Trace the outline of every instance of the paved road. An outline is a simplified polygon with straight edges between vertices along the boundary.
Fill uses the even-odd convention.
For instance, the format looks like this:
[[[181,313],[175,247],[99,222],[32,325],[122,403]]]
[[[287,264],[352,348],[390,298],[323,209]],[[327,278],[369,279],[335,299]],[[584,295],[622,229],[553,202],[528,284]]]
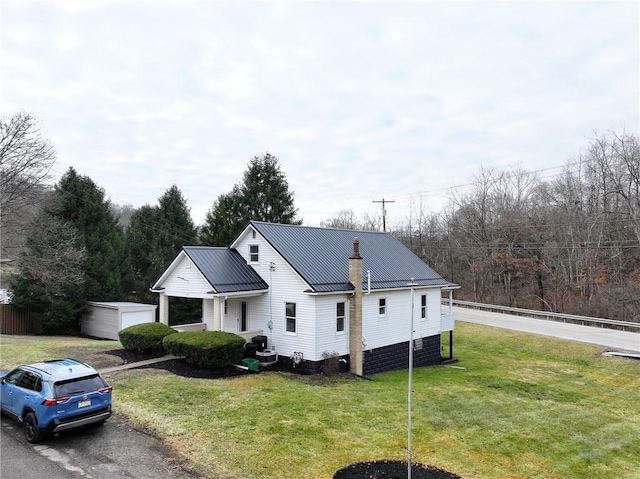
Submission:
[[[7,417],[2,417],[0,435],[0,478],[37,479],[191,479],[199,477],[182,468],[176,461],[172,460],[166,449],[156,439],[132,429],[124,420],[115,415],[103,426],[96,426],[70,432],[36,445],[30,444],[25,440],[21,426]]]
[[[476,310],[454,306],[453,313],[456,321],[468,322],[554,337],[605,346],[616,351],[623,351],[640,352],[640,333],[636,333],[586,326],[536,319],[513,315]]]

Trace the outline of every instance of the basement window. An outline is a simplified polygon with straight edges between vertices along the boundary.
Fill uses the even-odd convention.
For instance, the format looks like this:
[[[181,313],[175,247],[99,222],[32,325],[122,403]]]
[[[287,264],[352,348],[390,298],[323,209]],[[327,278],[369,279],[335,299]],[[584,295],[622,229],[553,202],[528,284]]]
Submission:
[[[343,333],[345,330],[345,302],[338,302],[336,309],[336,333]]]
[[[251,263],[258,263],[259,261],[259,246],[257,245],[249,245],[249,258]]]

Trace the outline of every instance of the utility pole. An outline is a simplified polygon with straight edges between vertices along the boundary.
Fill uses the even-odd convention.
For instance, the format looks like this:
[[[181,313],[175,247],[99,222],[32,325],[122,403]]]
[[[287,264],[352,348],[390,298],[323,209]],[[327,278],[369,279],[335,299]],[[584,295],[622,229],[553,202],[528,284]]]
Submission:
[[[374,200],[373,203],[381,203],[382,205],[382,214],[383,228],[383,232],[386,232],[386,213],[385,204],[388,203],[393,203],[396,201],[394,200],[385,200],[383,197],[382,200]]]

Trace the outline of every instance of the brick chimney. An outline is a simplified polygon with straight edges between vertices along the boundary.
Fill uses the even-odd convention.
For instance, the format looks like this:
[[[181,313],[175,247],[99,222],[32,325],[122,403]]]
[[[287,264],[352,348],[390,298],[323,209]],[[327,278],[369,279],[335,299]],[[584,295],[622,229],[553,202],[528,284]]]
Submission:
[[[363,375],[363,349],[362,338],[363,334],[362,327],[362,300],[363,296],[362,285],[362,258],[359,251],[359,241],[357,237],[353,240],[353,252],[349,259],[349,281],[354,285],[355,289],[354,293],[349,303],[349,342],[350,364],[350,371],[355,374],[359,375]]]

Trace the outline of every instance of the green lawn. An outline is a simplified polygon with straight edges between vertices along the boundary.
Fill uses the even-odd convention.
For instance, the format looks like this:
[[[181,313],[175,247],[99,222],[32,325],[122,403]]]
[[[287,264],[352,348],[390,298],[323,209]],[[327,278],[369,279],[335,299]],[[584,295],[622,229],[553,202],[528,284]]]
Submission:
[[[598,478],[634,479],[640,477],[640,361],[601,356],[599,347],[461,323],[456,326],[455,354],[461,361],[452,367],[431,367],[414,369],[413,420],[413,460],[429,464],[457,473],[466,479],[543,479]],[[185,379],[160,370],[146,369],[107,376],[114,386],[115,410],[153,431],[195,468],[211,478],[330,478],[336,470],[353,462],[385,458],[406,459],[407,371],[380,374],[367,381],[347,376],[327,379],[276,373],[265,373],[224,380]],[[43,356],[88,356],[103,368],[113,359],[100,359],[100,350],[117,348],[120,343],[69,338],[33,338],[2,336],[1,368],[5,368],[23,361]]]

